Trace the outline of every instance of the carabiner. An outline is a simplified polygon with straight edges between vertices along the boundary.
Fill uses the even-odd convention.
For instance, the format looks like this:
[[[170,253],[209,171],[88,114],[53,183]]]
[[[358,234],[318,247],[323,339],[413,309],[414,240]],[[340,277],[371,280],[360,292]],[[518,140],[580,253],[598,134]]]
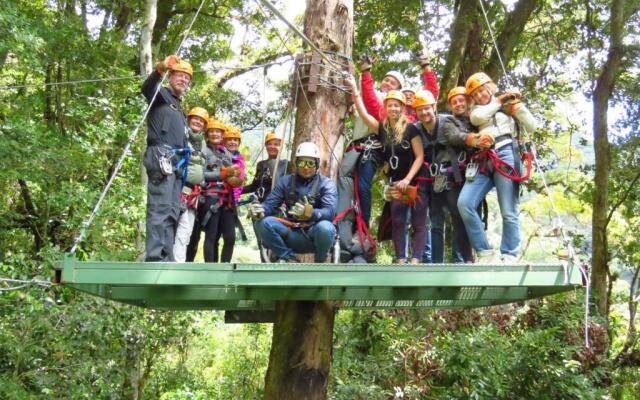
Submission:
[[[261,186],[256,190],[256,194],[258,198],[258,199],[262,200],[264,197],[265,191],[266,191],[264,186]]]
[[[394,155],[389,159],[389,163],[392,170],[396,170],[398,166],[398,161],[399,161],[398,157]]]
[[[434,177],[439,174],[438,173],[439,167],[437,163],[436,163],[429,165],[429,170],[431,177]]]
[[[405,150],[408,150],[411,146],[410,142],[406,140],[403,140],[401,143],[401,148]]]
[[[467,160],[467,153],[464,151],[460,151],[462,152],[458,153],[458,162],[461,163],[465,163]]]

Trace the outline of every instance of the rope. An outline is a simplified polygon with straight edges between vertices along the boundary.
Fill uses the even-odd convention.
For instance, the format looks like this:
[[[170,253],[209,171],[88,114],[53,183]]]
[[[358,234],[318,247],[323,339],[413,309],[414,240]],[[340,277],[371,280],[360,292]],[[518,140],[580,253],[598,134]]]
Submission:
[[[545,191],[547,194],[553,212],[556,218],[556,222],[560,230],[562,240],[567,249],[569,259],[573,265],[578,267],[585,281],[586,286],[585,311],[585,347],[590,349],[590,344],[588,328],[589,324],[590,292],[590,287],[591,283],[587,272],[578,262],[577,256],[572,244],[566,232],[565,227],[557,207],[553,198],[553,194],[547,182],[544,171],[541,167],[535,145],[526,129],[523,125],[522,129],[526,138],[531,144],[530,154],[532,154],[534,162],[540,174]],[[511,82],[510,77],[506,69],[492,29],[482,0],[478,0],[482,10],[484,18],[488,28],[497,55],[503,72],[503,75],[507,83]]]
[[[145,75],[139,74],[137,75],[124,76],[118,77],[92,78],[79,80],[75,80],[56,82],[42,83],[28,84],[14,85],[0,86],[0,91],[26,88],[55,86],[76,85],[90,83],[106,82],[111,81],[127,80],[136,78],[137,79],[145,77]],[[247,65],[248,66],[240,66],[224,65],[214,66],[210,69],[206,69],[193,71],[194,74],[199,73],[211,72],[225,70],[245,70],[269,67],[275,65],[281,65],[281,60],[268,63]]]
[[[329,57],[320,49],[302,32],[283,15],[270,1],[266,0],[257,0],[267,6],[269,9],[291,29],[305,42],[324,59],[328,64],[335,65],[333,60],[329,59]]]
[[[137,136],[138,131],[145,121],[156,98],[169,72],[167,71],[163,76],[161,82],[157,85],[156,90],[147,107],[141,119],[130,135],[122,153],[108,181],[100,195],[90,215],[82,224],[80,232],[76,238],[73,245],[70,250],[71,255],[75,253],[79,244],[84,240],[87,230],[95,218],[106,195],[112,185],[128,154],[132,144]],[[182,49],[183,46],[197,17],[206,1],[202,0],[187,29],[177,50],[174,54],[178,55]]]
[[[512,84],[511,83],[510,79],[508,74],[499,49],[497,43],[493,30],[489,22],[487,14],[482,0],[478,0],[483,13],[484,18],[490,34],[495,50],[503,72],[503,75],[508,85]]]
[[[314,126],[318,129],[323,139],[329,148],[332,156],[335,160],[337,165],[339,165],[339,161],[334,152],[335,147],[339,141],[339,139],[333,147],[329,142],[326,137],[322,128],[318,122],[317,113],[317,109],[313,109],[303,88],[302,81],[299,73],[299,69],[295,67],[295,76],[298,78],[299,88],[302,93],[309,108],[313,110],[314,117],[313,122]],[[271,5],[271,9],[282,19],[284,20],[286,24],[292,28],[294,32],[300,36],[303,40],[308,41],[315,48],[308,38],[296,28],[281,14],[277,10],[277,9],[266,0],[259,0],[259,2]],[[286,41],[282,37],[279,31],[273,24],[269,18],[269,21],[274,31],[281,41]],[[260,10],[267,19],[268,17],[259,3],[257,3]],[[289,50],[289,54],[293,55]],[[297,89],[296,91],[296,98],[297,96]],[[320,54],[324,56],[324,53]]]

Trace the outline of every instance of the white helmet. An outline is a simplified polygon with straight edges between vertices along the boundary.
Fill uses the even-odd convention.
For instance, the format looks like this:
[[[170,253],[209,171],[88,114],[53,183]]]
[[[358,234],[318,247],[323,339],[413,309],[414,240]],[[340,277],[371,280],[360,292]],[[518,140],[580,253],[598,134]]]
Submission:
[[[399,83],[401,89],[403,85],[404,87],[404,76],[400,72],[392,70],[386,73],[385,76],[390,76],[397,80]]]
[[[315,143],[311,142],[304,142],[299,144],[296,150],[296,155],[295,153],[296,158],[301,157],[308,157],[313,158],[320,159],[320,152],[318,147]]]

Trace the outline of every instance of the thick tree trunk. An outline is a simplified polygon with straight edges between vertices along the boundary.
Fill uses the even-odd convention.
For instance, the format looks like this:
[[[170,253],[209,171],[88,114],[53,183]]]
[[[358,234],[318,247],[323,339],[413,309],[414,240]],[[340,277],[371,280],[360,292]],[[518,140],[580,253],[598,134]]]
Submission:
[[[595,302],[601,315],[607,317],[609,309],[608,288],[609,261],[607,232],[609,204],[609,198],[610,148],[608,137],[608,122],[607,118],[608,102],[614,88],[616,80],[620,72],[620,66],[623,55],[622,40],[625,20],[624,15],[624,0],[613,0],[611,6],[610,29],[610,41],[607,59],[598,78],[593,96],[594,117],[593,124],[594,135],[595,169],[593,200],[592,229],[592,265],[591,280]]]
[[[328,379],[332,358],[334,310],[332,302],[279,302],[276,307],[276,320],[274,325],[272,346],[267,374],[265,380],[265,399],[272,400],[326,399]],[[329,68],[319,68],[320,82],[316,92],[308,92],[307,80],[302,80],[303,85],[299,85],[295,129],[294,148],[302,141],[314,141],[321,148],[321,173],[335,177],[342,154],[342,136],[347,108],[346,95],[334,88],[323,86],[323,81],[331,78]],[[308,0],[303,31],[314,44],[322,50],[350,56],[352,51],[353,25],[353,0]],[[337,62],[344,63],[344,58],[332,54]],[[300,83],[299,76],[294,78],[294,86]]]
[[[171,0],[158,0],[157,9],[157,19],[153,29],[152,41],[152,45],[155,46],[162,42],[163,38],[172,16],[173,16],[173,11],[175,7],[175,1]]]
[[[465,76],[461,77],[461,69],[470,32],[473,27],[472,22],[476,17],[477,4],[473,1],[463,1],[460,5],[451,28],[451,43],[449,47],[440,85],[444,93],[448,92],[452,88],[460,84],[464,85]],[[440,96],[439,109],[444,110],[446,103],[446,95]]]
[[[145,21],[141,32],[140,43],[140,50],[139,54],[140,62],[140,73],[145,76],[149,75],[152,71],[152,63],[153,59],[152,54],[152,34],[156,20],[157,10],[157,0],[147,0],[145,7]]]

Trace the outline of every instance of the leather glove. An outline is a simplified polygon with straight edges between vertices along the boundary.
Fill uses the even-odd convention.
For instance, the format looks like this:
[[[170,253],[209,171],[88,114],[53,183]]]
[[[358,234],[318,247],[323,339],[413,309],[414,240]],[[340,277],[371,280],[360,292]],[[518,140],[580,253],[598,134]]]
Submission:
[[[170,55],[165,58],[165,60],[161,61],[156,64],[156,69],[158,73],[163,74],[167,71],[172,69],[174,65],[178,63],[180,59],[175,55]]]
[[[492,146],[495,142],[495,140],[494,136],[490,133],[480,133],[478,139],[477,143],[479,148],[488,148]]]
[[[370,71],[373,65],[376,61],[375,57],[371,57],[367,54],[363,54],[359,57],[357,66],[359,71],[361,72]]]
[[[224,166],[220,168],[220,175],[221,179],[225,180],[232,177],[239,177],[240,175],[240,170],[238,166],[234,164],[228,167],[224,167]]]
[[[292,208],[288,213],[291,216],[299,220],[303,220],[304,221],[310,219],[313,213],[313,207],[308,201],[307,197],[305,195],[300,201],[296,202]]]
[[[502,106],[502,111],[507,114],[514,117],[517,111],[522,105],[521,100],[519,99],[515,99],[511,100],[507,100]]]
[[[475,148],[488,148],[492,146],[495,141],[494,136],[489,133],[485,133],[477,134],[473,133],[467,135],[465,142],[467,146]]]
[[[264,208],[261,203],[256,200],[250,204],[249,207],[248,213],[251,219],[255,220],[264,218],[265,214],[265,212]]]
[[[502,94],[498,96],[497,97],[498,101],[503,105],[509,102],[516,100],[521,100],[522,98],[522,94],[516,89],[509,89]]]
[[[477,148],[479,147],[478,142],[480,135],[476,133],[471,133],[466,135],[465,143],[468,147]]]
[[[415,52],[414,59],[416,62],[422,69],[426,68],[430,66],[430,58],[429,54],[423,51]]]
[[[383,194],[385,201],[391,201],[396,198],[397,198],[399,194],[399,190],[394,186],[393,185],[385,184]]]
[[[235,176],[230,176],[232,177],[226,177],[228,178],[224,181],[231,186],[233,189],[242,185],[244,181],[240,178]]]

